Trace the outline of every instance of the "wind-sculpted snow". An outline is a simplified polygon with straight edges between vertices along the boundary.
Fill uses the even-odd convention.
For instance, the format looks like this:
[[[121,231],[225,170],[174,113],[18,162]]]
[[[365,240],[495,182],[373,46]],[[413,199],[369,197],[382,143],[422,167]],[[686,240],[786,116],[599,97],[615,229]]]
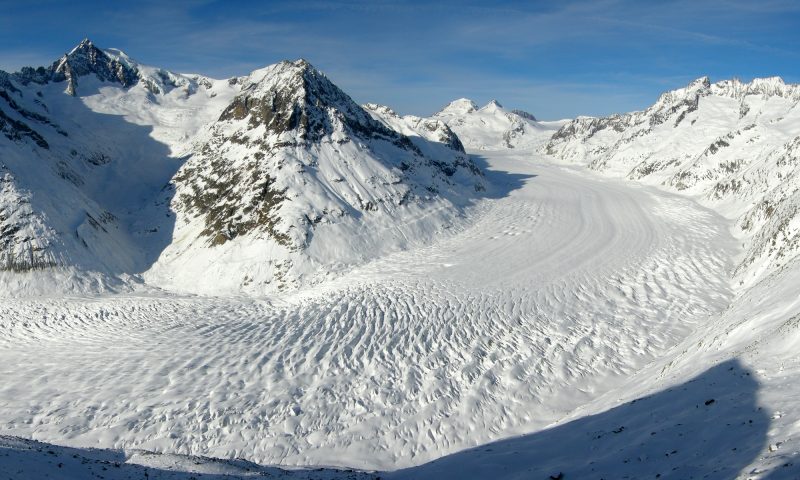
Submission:
[[[124,296],[42,300],[6,300],[0,306],[0,432],[78,446],[151,449],[162,452],[244,458],[261,463],[391,469],[419,464],[458,450],[510,435],[537,431],[609,391],[698,328],[732,300],[726,277],[735,247],[721,218],[688,200],[644,187],[632,187],[571,170],[527,162],[517,155],[490,154],[491,181],[508,187],[470,210],[470,223],[462,222],[433,243],[383,257],[337,279],[305,291],[262,299],[161,296]]]

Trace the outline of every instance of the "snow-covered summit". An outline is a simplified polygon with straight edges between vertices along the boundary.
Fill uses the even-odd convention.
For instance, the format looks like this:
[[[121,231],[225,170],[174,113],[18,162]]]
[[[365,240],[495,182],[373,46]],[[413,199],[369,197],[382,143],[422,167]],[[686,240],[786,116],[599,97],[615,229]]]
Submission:
[[[221,114],[219,121],[248,119],[248,126],[253,129],[264,127],[264,139],[271,142],[284,142],[315,141],[338,132],[347,135],[369,138],[382,137],[391,141],[410,147],[406,139],[376,121],[322,73],[304,59],[292,62],[286,61],[255,71],[243,81],[240,93]]]
[[[492,98],[485,106],[481,108],[481,110],[492,111],[498,111],[503,110],[503,106],[496,100]]]
[[[93,74],[101,81],[117,82],[124,87],[132,86],[138,79],[138,72],[126,62],[111,56],[94,45],[92,41],[86,38],[47,68],[41,67],[35,69],[31,67],[25,67],[15,75],[16,79],[24,85],[30,83],[45,84],[51,82],[68,82],[64,92],[74,96],[79,79],[81,77]]]
[[[478,105],[471,100],[466,98],[459,98],[461,99],[454,100],[434,115],[434,117],[438,116],[453,115],[462,115],[471,113],[475,111],[479,108]]]
[[[175,73],[164,69],[141,64],[119,49],[100,49],[90,39],[86,38],[64,55],[47,67],[25,67],[10,76],[23,85],[34,84],[42,85],[65,82],[64,91],[72,96],[77,96],[81,78],[92,77],[100,82],[114,83],[126,88],[139,84],[154,95],[163,94],[180,87],[184,95],[191,95],[201,87],[209,89],[213,86],[215,80],[199,75],[187,75]]]

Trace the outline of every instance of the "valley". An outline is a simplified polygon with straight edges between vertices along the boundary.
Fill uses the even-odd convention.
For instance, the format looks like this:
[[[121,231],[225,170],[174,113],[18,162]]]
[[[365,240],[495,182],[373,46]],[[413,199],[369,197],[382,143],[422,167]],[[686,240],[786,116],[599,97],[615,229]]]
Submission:
[[[409,467],[491,440],[543,429],[619,385],[723,310],[733,297],[727,281],[736,247],[722,218],[686,199],[646,187],[635,187],[513,153],[493,152],[485,155],[497,197],[478,204],[465,220],[428,246],[403,251],[363,265],[334,280],[309,289],[260,299],[141,295],[3,302],[0,364],[7,365],[0,390],[0,430],[45,441],[65,441],[74,446],[149,450],[226,458],[243,457],[259,463],[302,466],[333,465],[370,470]]]

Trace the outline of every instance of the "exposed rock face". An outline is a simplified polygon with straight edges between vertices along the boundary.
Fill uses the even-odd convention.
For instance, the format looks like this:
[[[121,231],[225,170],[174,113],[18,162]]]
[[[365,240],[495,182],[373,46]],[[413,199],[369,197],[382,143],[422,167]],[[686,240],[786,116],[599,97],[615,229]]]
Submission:
[[[537,122],[537,118],[532,114],[526,111],[518,109],[512,109],[512,113],[513,113],[523,118],[524,118],[533,122]]]
[[[563,126],[544,147],[544,151],[565,161],[588,162],[590,168],[633,179],[659,183],[671,188],[702,196],[706,202],[736,219],[748,250],[737,269],[744,282],[755,281],[764,274],[779,268],[800,253],[800,218],[798,214],[800,179],[798,148],[800,141],[800,85],[786,85],[780,78],[756,79],[748,83],[733,80],[711,83],[707,77],[701,77],[683,88],[664,93],[654,105],[643,111],[601,118],[579,118]]]
[[[49,145],[45,139],[37,132],[24,122],[11,118],[0,109],[0,131],[10,140],[18,142],[28,137],[40,147],[45,149],[49,148]]]
[[[248,119],[249,128],[265,127],[265,138],[274,135],[280,138],[290,138],[308,143],[318,142],[342,129],[344,134],[365,139],[380,139],[389,141],[401,148],[413,148],[408,139],[376,121],[321,73],[304,60],[293,62],[280,62],[261,78],[251,78],[231,104],[221,114],[219,121]]]
[[[55,235],[42,218],[30,205],[30,195],[20,191],[17,186],[13,174],[4,166],[0,165],[0,271],[13,271],[17,272],[52,267],[60,264],[51,248],[51,242]]]

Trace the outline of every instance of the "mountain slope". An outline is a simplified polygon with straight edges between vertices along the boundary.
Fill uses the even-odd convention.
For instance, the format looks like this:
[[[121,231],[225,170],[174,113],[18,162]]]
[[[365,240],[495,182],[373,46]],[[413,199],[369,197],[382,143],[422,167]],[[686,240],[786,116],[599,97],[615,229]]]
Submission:
[[[175,237],[179,240],[169,246],[150,277],[159,283],[168,275],[174,288],[180,288],[180,277],[193,278],[200,272],[217,271],[214,288],[219,289],[221,277],[231,289],[244,288],[248,290],[280,289],[327,276],[338,264],[344,268],[389,251],[432,239],[437,230],[453,222],[460,209],[476,193],[486,188],[479,168],[462,152],[433,147],[428,140],[417,143],[374,119],[315,68],[303,61],[284,62],[256,71],[241,81],[241,91],[215,122],[201,132],[195,151],[175,177],[171,207],[178,216]]]
[[[7,293],[43,290],[103,290],[116,285],[123,288],[128,275],[144,272],[155,261],[155,254],[169,239],[155,232],[169,230],[169,222],[162,217],[143,217],[142,208],[153,201],[181,164],[185,141],[196,133],[199,124],[212,120],[207,113],[217,111],[234,96],[236,85],[203,77],[179,75],[139,65],[120,52],[99,50],[87,39],[49,67],[25,68],[14,74],[0,73],[0,148],[3,162],[2,215],[2,279]]]
[[[549,154],[565,161],[587,163],[590,168],[610,174],[662,185],[697,196],[706,204],[736,220],[737,232],[747,249],[736,270],[743,283],[751,284],[769,273],[780,269],[800,253],[800,91],[799,85],[787,85],[780,78],[757,79],[745,84],[736,80],[713,83],[702,77],[683,88],[663,94],[654,105],[644,111],[602,118],[580,118],[564,125],[543,148]]]

